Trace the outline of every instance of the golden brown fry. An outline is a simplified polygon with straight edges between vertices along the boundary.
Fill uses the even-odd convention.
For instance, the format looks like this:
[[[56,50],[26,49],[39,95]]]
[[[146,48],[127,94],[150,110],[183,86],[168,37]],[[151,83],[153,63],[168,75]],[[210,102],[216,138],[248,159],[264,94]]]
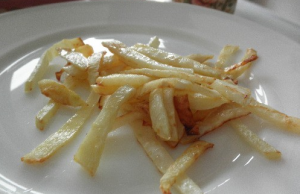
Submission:
[[[58,53],[56,49],[61,47],[66,48],[75,48],[84,45],[84,43],[81,38],[76,38],[72,39],[65,39],[55,44],[45,51],[42,55],[37,65],[34,70],[31,74],[27,81],[25,83],[25,92],[28,92],[34,89],[36,83],[43,77],[47,70],[47,68],[50,62],[57,56],[58,56]]]
[[[171,65],[175,67],[184,68],[189,68],[193,69],[195,73],[202,75],[209,76],[217,78],[221,77],[222,72],[217,69],[208,66],[200,63],[187,57],[185,57],[172,53],[168,52],[141,44],[136,44],[135,46],[131,47],[131,48],[144,55],[145,55],[150,58],[161,63]]]
[[[38,129],[43,130],[47,125],[56,113],[59,108],[60,108],[61,104],[57,103],[50,99],[48,103],[37,113],[35,121],[36,126]],[[77,84],[77,80],[72,77],[68,76],[64,81],[64,85],[68,88],[73,89]]]
[[[248,130],[247,126],[237,119],[230,121],[230,123],[231,125],[240,136],[253,147],[269,159],[280,159],[281,157],[281,152],[280,152],[275,148],[263,140],[257,135],[249,129]]]
[[[232,79],[236,79],[246,71],[251,66],[253,61],[254,61],[258,58],[255,50],[251,49],[247,49],[247,52],[246,52],[244,57],[242,61],[243,62],[238,63],[224,69],[225,73],[231,77]]]
[[[245,107],[247,110],[265,120],[278,127],[286,130],[291,132],[300,133],[300,118],[289,116],[264,104],[257,102],[255,99],[251,98],[251,101],[249,105]]]
[[[99,85],[104,86],[117,86],[119,87],[123,85],[129,85],[136,88],[137,87],[141,86],[148,82],[152,80],[150,77],[144,75],[130,74],[118,74],[116,73],[111,75],[105,76],[101,76],[96,79],[96,83]]]
[[[83,101],[79,95],[78,95],[73,91],[69,89],[64,85],[55,81],[47,79],[45,79],[38,82],[42,95],[43,94],[53,100],[54,102],[59,103],[64,105],[77,106],[85,106],[86,104],[84,100]]]
[[[141,87],[138,90],[137,95],[140,96],[146,95],[156,88],[160,88],[169,87],[176,89],[174,90],[184,91],[189,92],[187,91],[193,92],[197,92],[207,96],[214,97],[221,97],[221,95],[216,91],[204,86],[190,82],[190,81],[184,79],[174,78],[162,78],[154,80],[153,80],[146,83]]]
[[[161,88],[157,88],[150,93],[149,100],[149,106],[150,116],[152,124],[153,129],[159,137],[166,141],[175,141],[174,137],[172,137],[171,131],[171,127],[169,121],[167,110],[164,104],[163,94],[163,90]]]
[[[213,55],[209,55],[195,54],[190,54],[192,55],[187,55],[186,57],[196,61],[200,63],[204,63],[209,60],[212,59],[213,59],[214,56]]]
[[[35,121],[36,127],[41,130],[44,130],[45,126],[48,124],[51,119],[56,113],[60,106],[60,104],[59,103],[55,103],[53,100],[49,100],[49,102],[40,110],[36,116]]]
[[[105,52],[101,52],[97,53],[94,53],[90,56],[88,58],[88,71],[87,69],[88,78],[87,78],[90,85],[95,84],[96,82],[96,80],[99,75],[100,64],[103,59]]]
[[[231,45],[227,45],[223,47],[218,57],[217,61],[215,65],[216,68],[222,69],[227,66],[227,63],[231,58],[239,49],[239,48],[240,47]]]
[[[248,104],[249,104],[251,96],[251,92],[248,88],[242,87],[238,85],[233,84],[222,80],[215,80],[211,85],[212,88],[220,93],[224,97],[233,102],[235,102],[244,106]]]
[[[202,136],[212,131],[221,126],[225,123],[233,119],[242,117],[247,115],[251,112],[234,103],[227,103],[229,104],[225,104],[218,108],[214,109],[203,121],[197,122],[197,124],[192,128],[193,133],[198,134]]]
[[[184,95],[180,96],[175,96],[174,98],[174,102],[175,108],[178,114],[178,116],[181,122],[188,130],[194,127],[195,123],[193,119],[193,115],[191,110],[190,107],[189,101],[188,99],[188,95]]]
[[[199,84],[205,85],[209,85],[213,83],[216,79],[217,78],[212,77],[195,74],[188,73],[171,70],[161,70],[145,68],[141,68],[137,69],[133,69],[125,70],[122,72],[120,73],[129,74],[140,74],[149,76],[153,77],[162,78],[178,78],[183,79]]]
[[[117,117],[118,112],[123,104],[133,97],[135,93],[135,89],[129,86],[123,86],[110,96],[100,113],[96,119],[93,123],[91,128],[87,135],[81,144],[74,157],[74,160],[81,165],[84,169],[88,171],[91,176],[94,176],[98,168],[105,144],[108,133],[112,130],[113,126],[113,122]]]
[[[197,160],[199,156],[205,152],[208,148],[212,148],[213,144],[203,141],[197,141],[188,147],[181,156],[178,157],[173,164],[169,166],[169,167],[165,173],[160,180],[160,188],[163,194],[171,194],[170,189],[173,184],[177,181],[178,177],[182,174]]]
[[[30,164],[35,163],[40,163],[45,161],[58,151],[62,147],[72,140],[82,127],[87,119],[90,115],[93,109],[97,103],[99,99],[99,95],[91,92],[89,98],[88,96],[87,102],[88,106],[84,106],[79,109],[59,130],[51,135],[43,142],[30,152],[21,158],[22,161]]]
[[[102,42],[103,46],[107,47],[111,52],[115,54],[124,62],[128,65],[134,68],[144,68],[168,70],[174,70],[184,72],[193,73],[193,69],[189,68],[178,67],[174,67],[154,60],[136,51],[131,48],[127,47],[126,48],[120,47],[114,43],[112,44],[109,42]]]
[[[200,93],[196,93],[190,92],[188,94],[188,99],[190,106],[191,109],[194,110],[206,110],[218,107],[222,105],[223,104],[230,102],[229,100],[221,96],[219,96],[213,97],[204,95]]]
[[[158,140],[156,137],[152,128],[148,126],[144,126],[141,121],[136,121],[131,124],[138,142],[140,143],[144,150],[160,172],[166,174],[167,170],[174,161],[170,155],[164,147]],[[193,180],[186,176],[185,173],[181,173],[177,179],[176,184],[175,182],[174,186],[180,193],[185,194],[200,194],[204,193],[202,191]]]
[[[91,56],[94,52],[93,47],[87,44],[80,46],[74,49],[75,52],[78,52],[83,54],[83,56],[87,58],[87,57]]]

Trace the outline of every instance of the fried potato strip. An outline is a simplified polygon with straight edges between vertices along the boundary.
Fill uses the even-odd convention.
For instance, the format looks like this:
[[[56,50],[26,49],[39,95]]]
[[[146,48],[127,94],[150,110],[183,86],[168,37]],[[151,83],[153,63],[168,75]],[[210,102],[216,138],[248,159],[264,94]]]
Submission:
[[[259,137],[259,136],[252,131],[245,125],[240,121],[237,119],[230,121],[230,124],[240,136],[254,148],[264,155],[266,157],[269,159],[277,159],[281,158],[281,152],[276,149],[265,141],[260,138]]]
[[[25,92],[29,92],[29,91],[33,90],[37,82],[41,79],[46,72],[49,64],[57,55],[58,57],[58,53],[56,49],[59,48],[63,47],[64,48],[75,48],[84,45],[84,43],[81,38],[75,38],[73,39],[65,39],[55,44],[45,51],[42,55],[35,68],[28,79],[25,83]]]
[[[183,173],[197,160],[199,156],[205,152],[208,148],[212,148],[214,144],[203,141],[197,141],[188,147],[181,156],[178,157],[168,168],[160,180],[160,188],[163,194],[171,194],[170,189],[172,185],[176,182],[179,176]]]
[[[93,92],[91,92],[87,100],[88,106],[84,106],[79,109],[58,131],[51,135],[43,142],[29,153],[21,158],[22,161],[28,163],[40,163],[45,161],[58,151],[61,147],[65,146],[68,142],[72,140],[82,127],[85,122],[89,117],[93,109],[97,103],[99,99],[99,95]]]
[[[148,156],[152,161],[159,171],[163,174],[167,172],[167,170],[174,161],[168,152],[158,140],[155,136],[155,135],[152,128],[148,126],[143,126],[141,121],[136,120],[138,121],[132,123],[131,125],[134,131],[136,137],[138,141],[141,145]],[[178,176],[176,183],[173,185],[180,193],[185,194],[200,194],[204,193],[202,191],[193,180],[188,177],[185,173],[180,173],[182,174]]]
[[[127,101],[134,96],[136,90],[132,87],[128,86],[122,86],[114,93],[108,98],[96,120],[93,123],[91,128],[78,149],[74,157],[74,160],[81,165],[84,169],[88,171],[91,176],[94,176],[98,168],[108,133],[112,130],[113,126],[113,122],[117,117],[118,112],[122,104],[123,104]]]

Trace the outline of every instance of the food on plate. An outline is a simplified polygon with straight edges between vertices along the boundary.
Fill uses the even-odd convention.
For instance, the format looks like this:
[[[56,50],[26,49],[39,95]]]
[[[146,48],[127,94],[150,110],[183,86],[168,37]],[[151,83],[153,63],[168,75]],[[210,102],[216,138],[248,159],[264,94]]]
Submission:
[[[48,79],[44,79],[40,81],[39,80],[38,84],[42,94],[48,97],[55,102],[63,105],[67,105],[76,107],[77,106],[82,106],[86,105],[86,104],[82,98],[72,90],[68,89],[65,85],[56,81]]]
[[[74,160],[92,176],[96,175],[98,167],[101,163],[103,151],[106,145],[106,140],[110,132],[126,124],[130,125],[138,141],[154,164],[162,174],[159,187],[163,193],[170,194],[172,187],[185,194],[195,194],[203,193],[198,185],[186,175],[186,170],[209,148],[213,148],[214,144],[200,138],[220,128],[227,122],[248,143],[269,159],[277,159],[281,158],[281,152],[255,134],[240,118],[245,118],[253,114],[276,126],[296,133],[300,133],[300,118],[291,117],[257,101],[252,97],[251,90],[238,84],[238,78],[247,71],[258,57],[254,49],[247,49],[239,63],[233,62],[240,47],[226,44],[221,50],[215,62],[212,55],[198,53],[184,56],[167,51],[160,48],[160,41],[159,37],[154,37],[146,44],[139,43],[129,46],[118,40],[108,40],[102,42],[103,50],[99,52],[94,52],[94,48],[84,42],[81,38],[67,39],[53,45],[43,54],[39,63],[25,84],[25,91],[29,92],[33,89],[34,83],[38,83],[42,94],[50,98],[48,103],[36,114],[36,126],[41,130],[45,129],[58,110],[66,105],[76,112],[65,124],[29,153],[24,155],[21,160],[29,164],[44,162],[74,138],[80,131],[93,111],[97,111],[98,115],[92,124],[87,134],[74,155]],[[59,57],[66,62],[55,75],[55,79],[43,79],[46,68],[55,57]],[[179,145],[187,148],[178,158],[173,159],[167,151],[166,146],[176,149]],[[82,83],[89,94],[87,101],[75,91]]]
[[[79,47],[84,45],[84,44],[81,38],[75,38],[73,39],[65,39],[55,44],[44,52],[41,57],[38,63],[28,79],[25,84],[25,92],[29,92],[29,91],[33,90],[37,82],[43,77],[47,70],[47,68],[50,62],[57,56],[58,56],[58,53],[56,49],[61,47],[70,49]]]

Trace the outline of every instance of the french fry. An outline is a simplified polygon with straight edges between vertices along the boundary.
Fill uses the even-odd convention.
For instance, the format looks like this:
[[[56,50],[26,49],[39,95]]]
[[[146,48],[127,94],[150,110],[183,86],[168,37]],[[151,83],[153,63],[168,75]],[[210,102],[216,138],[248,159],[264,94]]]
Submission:
[[[249,69],[252,64],[252,62],[256,60],[258,58],[257,55],[256,51],[253,49],[247,49],[247,50],[241,62],[225,68],[224,71],[227,75],[229,75],[232,79],[236,79],[241,75],[248,69]]]
[[[177,139],[172,139],[171,132],[171,127],[169,123],[168,113],[164,104],[163,94],[163,90],[161,88],[157,88],[150,93],[149,98],[149,106],[150,116],[152,123],[153,130],[155,131],[158,136],[164,140],[169,141],[174,141]]]
[[[269,159],[280,159],[281,157],[281,152],[276,149],[265,141],[260,138],[259,137],[259,136],[252,131],[245,125],[240,121],[237,119],[230,121],[230,124],[240,136],[254,148],[264,155],[266,157]]]
[[[214,56],[212,55],[208,55],[196,54],[193,54],[185,56],[190,59],[194,60],[200,63],[202,63],[202,64],[211,59],[213,59]]]
[[[162,174],[166,173],[169,167],[174,161],[170,155],[167,151],[157,139],[152,128],[148,126],[143,126],[141,121],[137,120],[131,124],[132,127],[135,135],[139,143],[140,143],[144,150],[157,168]],[[182,173],[177,179],[176,184],[175,182],[174,186],[180,193],[185,194],[200,194],[204,193],[202,191],[197,185],[194,181],[185,175],[185,173]]]
[[[185,127],[189,129],[194,127],[195,123],[193,119],[193,114],[190,108],[190,105],[188,100],[188,96],[186,95],[182,95],[180,96],[175,96],[174,99],[174,105],[176,110],[178,114],[178,116],[181,122]]]
[[[34,83],[38,81],[42,93],[50,98],[49,103],[40,110],[36,117],[36,126],[42,130],[53,116],[61,105],[80,106],[74,116],[67,121],[62,127],[29,153],[22,157],[22,161],[30,164],[44,162],[76,135],[89,116],[94,106],[98,105],[100,112],[74,156],[74,160],[82,166],[90,175],[94,176],[100,163],[108,133],[127,124],[131,125],[139,143],[161,173],[160,188],[162,193],[169,194],[172,185],[182,194],[196,194],[203,193],[199,187],[189,178],[185,175],[186,171],[205,150],[212,148],[213,144],[198,140],[204,135],[220,127],[228,121],[241,137],[269,159],[278,159],[282,154],[241,123],[239,118],[252,113],[276,126],[293,132],[300,133],[300,118],[291,117],[257,101],[251,97],[250,89],[238,85],[238,80],[258,57],[255,49],[248,49],[239,63],[234,64],[232,59],[239,47],[228,45],[221,50],[215,65],[212,60],[213,56],[199,54],[183,56],[160,49],[160,41],[158,37],[152,37],[147,45],[138,43],[130,47],[119,41],[113,40],[101,43],[105,48],[103,52],[95,53],[92,47],[84,44],[80,38],[62,41],[54,45],[45,52],[36,68],[25,85],[25,91],[32,90]],[[68,62],[56,75],[58,81],[64,80],[64,84],[51,80],[39,80],[51,60],[59,55]],[[191,144],[181,156],[174,161],[161,143],[165,143],[173,148],[182,144]],[[87,101],[83,101],[72,89],[82,83],[88,83],[92,91]]]
[[[156,88],[171,87],[177,90],[186,91],[198,92],[208,96],[216,97],[220,97],[220,94],[216,91],[206,87],[196,84],[184,79],[174,78],[161,78],[159,79],[153,80],[146,83],[141,87],[138,90],[137,94],[138,96],[142,96],[149,93]]]
[[[251,112],[234,103],[229,103],[223,105],[218,108],[214,109],[204,120],[196,123],[192,130],[191,130],[193,134],[196,134],[202,136],[212,131],[221,126],[225,123],[233,119],[239,118],[247,115]]]
[[[75,48],[74,51],[77,52],[82,53],[84,57],[88,58],[89,57],[94,53],[93,47],[87,44],[85,44],[81,46]]]
[[[202,121],[209,115],[214,111],[216,111],[214,110],[219,108],[220,107],[215,107],[215,108],[203,110],[197,110],[194,112],[193,113],[193,118],[195,122]]]
[[[289,116],[264,104],[257,102],[255,99],[251,98],[251,101],[249,105],[244,108],[247,109],[247,110],[265,120],[278,127],[282,129],[296,133],[300,133],[300,119],[295,117]]]
[[[234,54],[240,49],[238,48],[240,47],[231,45],[227,45],[223,47],[218,57],[217,61],[215,65],[215,67],[220,69],[224,69],[227,65],[228,59],[229,61],[233,54]]]
[[[58,56],[58,53],[56,49],[61,47],[66,48],[75,48],[84,45],[84,43],[81,38],[76,38],[72,39],[65,39],[55,44],[45,51],[42,55],[35,68],[28,79],[25,83],[25,92],[28,92],[33,90],[37,82],[43,77],[47,70],[47,68],[50,62],[57,56]]]
[[[203,84],[208,86],[213,83],[216,79],[216,78],[205,76],[200,75],[196,74],[192,74],[184,72],[182,72],[171,70],[161,70],[145,68],[140,68],[142,69],[133,69],[125,70],[119,73],[130,74],[140,74],[153,77],[162,78],[178,78],[183,79],[199,84]]]
[[[200,93],[196,93],[190,92],[188,94],[188,99],[190,106],[191,109],[194,110],[207,110],[221,106],[223,104],[230,102],[228,99],[221,97],[223,96],[217,97],[209,97],[204,95]]]
[[[84,139],[77,151],[73,159],[78,163],[92,176],[94,176],[98,168],[108,133],[112,130],[113,126],[113,122],[117,117],[118,112],[122,104],[123,104],[127,101],[134,96],[136,90],[129,86],[121,86],[116,92],[112,94],[104,105],[100,113],[96,119],[93,123],[91,128],[87,135]]]
[[[60,49],[59,52],[61,57],[65,59],[66,60],[79,70],[84,71],[88,68],[88,60],[82,53],[78,52],[71,51],[69,52],[68,50]]]
[[[46,105],[37,113],[35,120],[36,127],[41,130],[45,130],[44,129],[56,113],[59,108],[60,108],[61,104],[57,103],[50,99]],[[67,88],[72,89],[77,85],[77,80],[70,76],[67,76],[65,80],[64,79],[64,84]]]
[[[116,55],[124,62],[128,65],[134,68],[146,68],[155,69],[170,70],[174,70],[182,72],[193,73],[193,69],[189,68],[175,67],[165,64],[156,61],[151,59],[148,57],[136,51],[131,48],[127,47],[126,48],[118,47],[115,43],[111,44],[110,42],[102,42],[103,46],[107,47],[110,51]]]
[[[137,120],[148,120],[148,114],[147,116],[144,112],[140,111],[132,111],[134,112],[129,112],[122,115],[118,117],[117,118],[113,126],[112,131],[116,129],[118,129],[118,128],[131,123]]]
[[[35,120],[35,124],[38,129],[43,130],[56,113],[61,105],[62,104],[56,103],[52,100],[48,100],[50,101],[40,110],[36,116]]]
[[[99,76],[99,72],[100,64],[103,59],[103,58],[106,53],[104,52],[97,52],[99,53],[95,53],[88,57],[88,68],[87,72],[88,74],[88,78],[87,78],[90,85],[95,84],[96,82],[97,77]]]
[[[123,65],[123,64],[122,60],[121,62],[118,56],[113,54],[110,54],[106,53],[103,57],[103,61],[101,65],[101,70],[105,70],[108,69],[122,65]]]
[[[85,122],[90,115],[93,109],[97,103],[99,99],[99,95],[91,92],[87,100],[88,106],[84,106],[79,109],[59,130],[51,135],[43,142],[35,148],[32,151],[21,158],[22,161],[30,164],[35,163],[41,163],[45,161],[57,152],[60,148],[64,146],[74,138],[78,133],[83,126]]]
[[[106,76],[101,76],[96,79],[96,83],[99,85],[104,86],[117,86],[119,87],[123,85],[129,85],[136,88],[152,80],[150,77],[144,75],[130,74],[114,74]]]
[[[38,82],[42,94],[43,94],[53,100],[54,102],[59,103],[64,105],[77,106],[85,106],[86,104],[84,100],[77,94],[73,91],[69,89],[64,85],[55,81],[49,79],[45,79]]]
[[[92,90],[96,93],[97,93],[101,95],[110,95],[114,93],[119,87],[120,86],[105,86],[94,84],[95,85],[91,85]]]
[[[182,174],[197,160],[199,156],[205,152],[208,148],[212,148],[213,144],[203,141],[197,141],[191,145],[185,150],[183,154],[176,159],[175,162],[170,165],[160,180],[160,188],[163,194],[171,194],[170,189],[173,184],[177,181],[178,177]]]
[[[169,122],[171,133],[171,137],[169,141],[166,143],[170,143],[171,146],[174,147],[177,145],[179,140],[182,136],[184,132],[184,127],[180,120],[180,119],[174,105],[174,89],[172,88],[163,88],[163,99],[164,105],[167,111],[167,114]]]
[[[192,143],[193,143],[199,140],[200,136],[201,135],[187,135],[185,132],[184,134],[180,140],[179,143],[185,145]]]
[[[141,44],[137,44],[132,47],[131,48],[144,55],[152,59],[161,63],[171,65],[175,67],[182,68],[189,68],[193,69],[195,73],[202,75],[209,76],[217,78],[221,77],[222,72],[218,70],[198,62],[189,58],[185,57],[172,53],[168,52]]]
[[[251,91],[247,88],[242,87],[237,85],[232,84],[222,80],[215,80],[211,85],[212,88],[217,91],[221,94],[223,95],[223,97],[227,98],[227,99],[242,105],[243,106],[245,106],[250,103],[251,93]]]

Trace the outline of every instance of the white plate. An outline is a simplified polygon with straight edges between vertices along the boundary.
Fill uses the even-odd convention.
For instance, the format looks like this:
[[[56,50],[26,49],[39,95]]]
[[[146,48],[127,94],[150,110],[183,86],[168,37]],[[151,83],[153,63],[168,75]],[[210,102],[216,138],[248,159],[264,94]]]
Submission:
[[[89,177],[73,159],[74,154],[88,129],[87,125],[76,139],[44,164],[34,166],[23,164],[19,159],[36,146],[63,124],[66,119],[71,115],[71,111],[61,111],[48,128],[42,132],[36,129],[34,123],[35,114],[48,101],[36,91],[25,95],[23,84],[30,73],[36,60],[47,47],[61,39],[75,37],[103,39],[112,38],[121,40],[129,45],[138,42],[147,43],[150,37],[157,35],[162,39],[166,49],[183,55],[191,53],[202,52],[216,55],[225,44],[239,45],[243,51],[250,46],[258,50],[259,58],[251,70],[250,79],[241,80],[241,82],[251,88],[254,97],[287,114],[300,117],[300,91],[299,86],[300,64],[300,46],[287,38],[259,25],[225,13],[185,4],[167,4],[144,2],[78,2],[38,7],[7,13],[0,16],[0,59],[1,63],[0,72],[1,115],[0,120],[0,191],[6,193],[119,193],[159,193],[159,180],[161,176],[135,140],[130,129],[125,127],[110,135],[101,164],[95,177]],[[300,136],[279,130],[271,126],[259,122],[253,126],[259,135],[282,152],[282,159],[278,161],[269,161],[253,150],[226,126],[204,138],[214,143],[215,147],[206,153],[188,172],[197,184],[207,193],[277,193],[299,193],[300,155]],[[182,149],[170,151],[175,158]]]

